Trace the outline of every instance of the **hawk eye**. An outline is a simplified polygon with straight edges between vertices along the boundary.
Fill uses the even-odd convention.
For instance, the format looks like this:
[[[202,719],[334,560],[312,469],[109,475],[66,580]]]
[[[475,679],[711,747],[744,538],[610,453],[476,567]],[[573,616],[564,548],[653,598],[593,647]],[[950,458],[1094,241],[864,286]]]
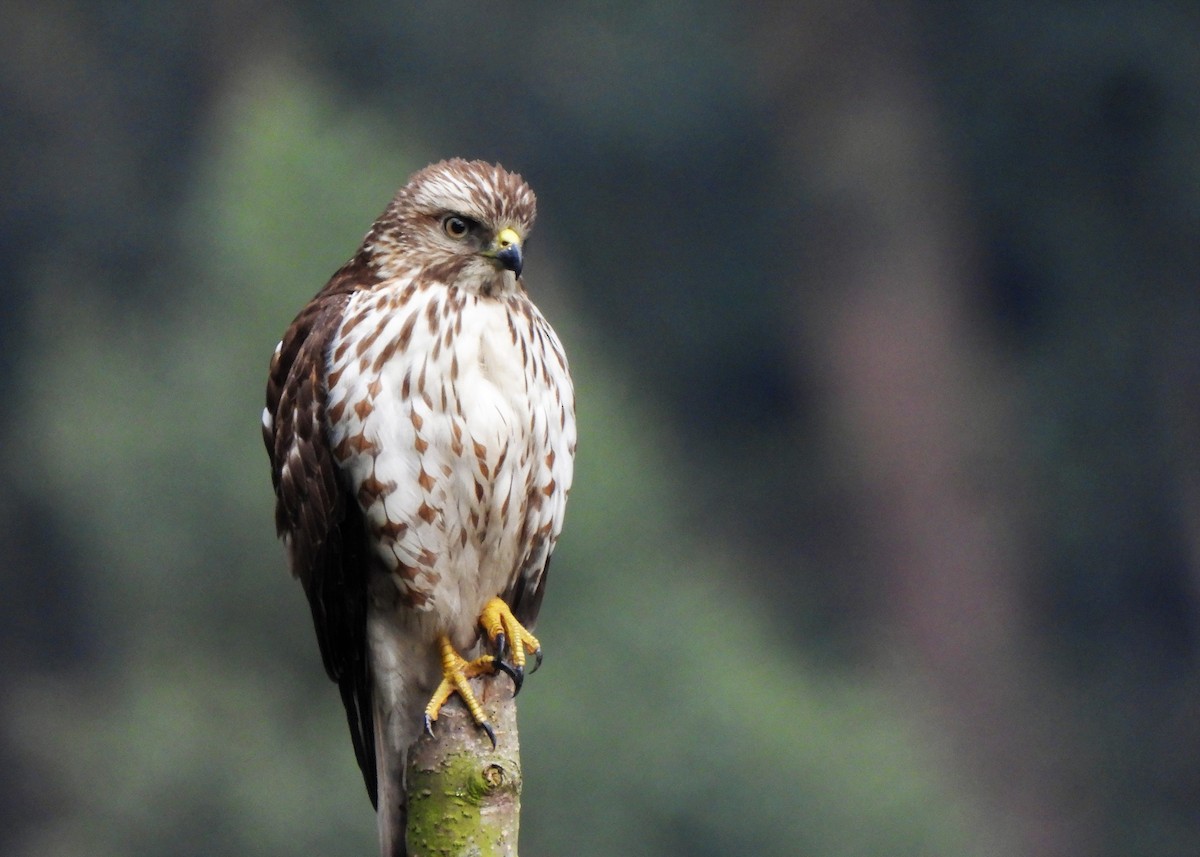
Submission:
[[[469,223],[466,219],[456,215],[449,215],[443,219],[442,224],[445,234],[453,239],[461,239],[466,236],[469,230]]]

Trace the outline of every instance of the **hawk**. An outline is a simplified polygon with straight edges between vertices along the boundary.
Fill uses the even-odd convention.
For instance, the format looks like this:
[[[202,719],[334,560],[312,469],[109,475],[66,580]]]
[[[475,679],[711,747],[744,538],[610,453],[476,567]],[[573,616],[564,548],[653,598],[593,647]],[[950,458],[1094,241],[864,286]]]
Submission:
[[[352,257],[298,315],[273,352],[262,422],[276,496],[276,524],[291,566],[307,596],[325,669],[341,693],[359,766],[378,816],[382,855],[404,854],[404,768],[406,751],[455,693],[494,743],[494,734],[467,680],[500,668],[521,688],[527,656],[541,657],[540,645],[532,634],[572,480],[576,433],[572,382],[561,342],[523,288],[522,248],[535,218],[536,197],[520,176],[483,162],[452,159],[421,169],[399,190]]]

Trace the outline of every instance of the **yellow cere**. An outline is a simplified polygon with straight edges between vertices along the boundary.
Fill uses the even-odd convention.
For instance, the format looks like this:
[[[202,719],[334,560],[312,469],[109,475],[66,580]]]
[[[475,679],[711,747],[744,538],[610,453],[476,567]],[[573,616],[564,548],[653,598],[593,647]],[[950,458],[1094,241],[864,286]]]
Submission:
[[[500,249],[504,249],[513,245],[521,246],[521,237],[513,228],[505,228],[498,233],[495,240],[496,246]]]

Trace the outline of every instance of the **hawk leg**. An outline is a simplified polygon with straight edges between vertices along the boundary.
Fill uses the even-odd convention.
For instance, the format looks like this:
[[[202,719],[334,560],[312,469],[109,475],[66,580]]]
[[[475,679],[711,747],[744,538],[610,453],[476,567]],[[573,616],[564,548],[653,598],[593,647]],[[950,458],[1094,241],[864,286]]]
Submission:
[[[516,618],[507,604],[501,598],[492,598],[485,606],[479,618],[480,623],[495,648],[494,667],[507,673],[514,681],[514,695],[519,692],[523,684],[527,651],[535,657],[534,667],[530,672],[535,671],[542,661],[542,650],[539,642]],[[506,647],[509,651],[510,660],[506,661],[504,657]]]
[[[495,733],[478,701],[468,683],[468,679],[482,675],[490,675],[496,671],[495,660],[492,655],[484,655],[472,661],[465,660],[455,649],[447,636],[441,635],[438,639],[441,654],[443,678],[425,709],[424,722],[425,731],[432,736],[432,723],[437,719],[442,707],[454,692],[459,694],[475,722],[486,732],[494,748],[496,744]]]
[[[437,719],[442,707],[454,693],[458,693],[477,725],[484,730],[495,748],[496,744],[495,733],[468,682],[470,678],[493,674],[500,669],[514,680],[514,696],[522,687],[527,653],[535,656],[534,671],[542,662],[541,644],[515,617],[506,603],[499,598],[492,598],[485,606],[479,618],[480,624],[495,647],[497,655],[483,655],[472,661],[466,661],[456,650],[446,635],[439,636],[438,641],[442,663],[443,678],[425,709],[424,721],[425,731],[432,736],[432,725]],[[510,653],[511,663],[504,660],[505,648]]]

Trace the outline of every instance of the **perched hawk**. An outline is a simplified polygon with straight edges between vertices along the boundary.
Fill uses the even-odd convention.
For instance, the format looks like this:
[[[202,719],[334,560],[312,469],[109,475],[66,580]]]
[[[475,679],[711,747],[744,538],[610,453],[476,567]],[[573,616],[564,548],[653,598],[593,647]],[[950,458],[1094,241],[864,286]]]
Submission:
[[[521,280],[522,245],[535,218],[535,195],[520,177],[494,165],[457,159],[434,164],[414,174],[370,230],[359,250],[296,317],[272,357],[262,424],[277,498],[276,520],[292,569],[308,596],[325,669],[340,688],[359,765],[378,813],[382,855],[404,854],[403,775],[406,751],[455,692],[494,742],[494,735],[466,679],[503,668],[520,687],[527,653],[540,658],[540,646],[532,634],[571,482],[576,435],[572,384],[560,340],[526,293]]]

